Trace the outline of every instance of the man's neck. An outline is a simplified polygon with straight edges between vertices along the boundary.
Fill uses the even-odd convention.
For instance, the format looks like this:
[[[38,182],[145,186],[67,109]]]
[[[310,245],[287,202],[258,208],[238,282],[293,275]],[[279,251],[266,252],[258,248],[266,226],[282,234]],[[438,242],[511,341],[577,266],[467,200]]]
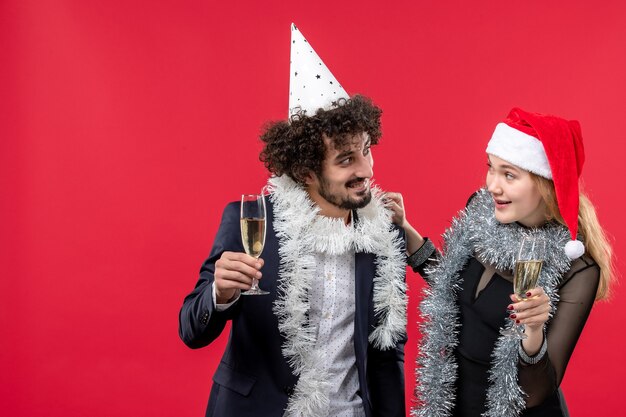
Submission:
[[[351,221],[351,210],[341,209],[334,206],[327,208],[320,206],[319,215],[332,218],[343,219],[345,224],[349,225]]]
[[[332,218],[343,219],[346,225],[350,224],[351,220],[351,210],[338,207],[330,203],[319,195],[308,192],[309,196],[314,203],[320,208],[319,215]]]

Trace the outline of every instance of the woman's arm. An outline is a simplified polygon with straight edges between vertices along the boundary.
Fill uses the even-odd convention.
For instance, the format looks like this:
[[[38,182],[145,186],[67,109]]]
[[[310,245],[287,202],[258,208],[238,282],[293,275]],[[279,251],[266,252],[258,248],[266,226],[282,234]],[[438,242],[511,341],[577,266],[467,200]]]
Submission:
[[[432,242],[426,237],[422,237],[416,229],[411,225],[407,219],[404,207],[403,198],[400,193],[386,192],[387,206],[392,212],[392,221],[404,230],[406,242],[407,264],[416,272],[426,278],[426,271],[436,260],[438,253]]]
[[[558,388],[563,377],[569,360],[589,315],[595,299],[600,273],[598,265],[588,258],[576,260],[559,290],[560,299],[554,316],[546,323],[546,333],[547,353],[534,364],[527,363],[520,359],[519,372],[519,382],[521,386],[528,395],[527,402],[527,407],[539,405]],[[530,351],[527,356],[532,357],[535,352]]]
[[[401,193],[387,192],[386,194],[387,200],[387,206],[392,212],[392,222],[399,226],[404,230],[406,237],[406,250],[408,256],[414,253],[423,245],[425,240],[408,221],[404,208],[403,198]]]

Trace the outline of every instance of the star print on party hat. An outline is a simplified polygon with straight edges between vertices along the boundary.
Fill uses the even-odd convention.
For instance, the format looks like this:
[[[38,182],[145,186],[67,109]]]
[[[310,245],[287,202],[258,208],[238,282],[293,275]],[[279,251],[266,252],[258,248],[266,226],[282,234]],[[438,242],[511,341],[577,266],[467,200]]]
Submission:
[[[349,99],[349,96],[296,26],[292,22],[291,29],[290,77],[289,110],[289,117],[299,112],[312,116],[320,108],[327,110],[337,105],[337,100],[341,98]]]
[[[513,108],[505,120],[498,124],[487,147],[486,152],[505,160],[521,168],[553,181],[559,211],[570,232],[571,240],[565,246],[565,252],[572,260],[583,255],[585,250],[583,243],[577,240],[579,205],[579,179],[585,159],[584,149],[580,124],[575,120],[567,120],[554,116],[528,112],[518,108]]]

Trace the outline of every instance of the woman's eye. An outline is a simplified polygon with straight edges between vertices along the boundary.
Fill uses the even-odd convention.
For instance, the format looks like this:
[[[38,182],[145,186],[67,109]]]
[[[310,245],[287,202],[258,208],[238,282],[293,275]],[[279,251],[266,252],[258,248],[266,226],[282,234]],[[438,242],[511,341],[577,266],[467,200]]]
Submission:
[[[515,177],[512,173],[508,172],[505,175],[505,176],[508,180],[512,180],[516,178]]]

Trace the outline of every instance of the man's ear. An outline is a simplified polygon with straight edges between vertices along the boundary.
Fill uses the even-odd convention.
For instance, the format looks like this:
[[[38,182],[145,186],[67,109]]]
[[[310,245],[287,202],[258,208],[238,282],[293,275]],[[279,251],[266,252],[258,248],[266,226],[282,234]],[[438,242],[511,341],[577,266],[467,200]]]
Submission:
[[[298,173],[294,175],[297,178],[294,178],[297,182],[301,184],[306,186],[310,185],[316,181],[317,177],[313,171],[309,171],[305,173]]]
[[[316,174],[312,171],[308,171],[307,173],[303,175],[302,181],[308,186],[316,182],[317,178]]]

